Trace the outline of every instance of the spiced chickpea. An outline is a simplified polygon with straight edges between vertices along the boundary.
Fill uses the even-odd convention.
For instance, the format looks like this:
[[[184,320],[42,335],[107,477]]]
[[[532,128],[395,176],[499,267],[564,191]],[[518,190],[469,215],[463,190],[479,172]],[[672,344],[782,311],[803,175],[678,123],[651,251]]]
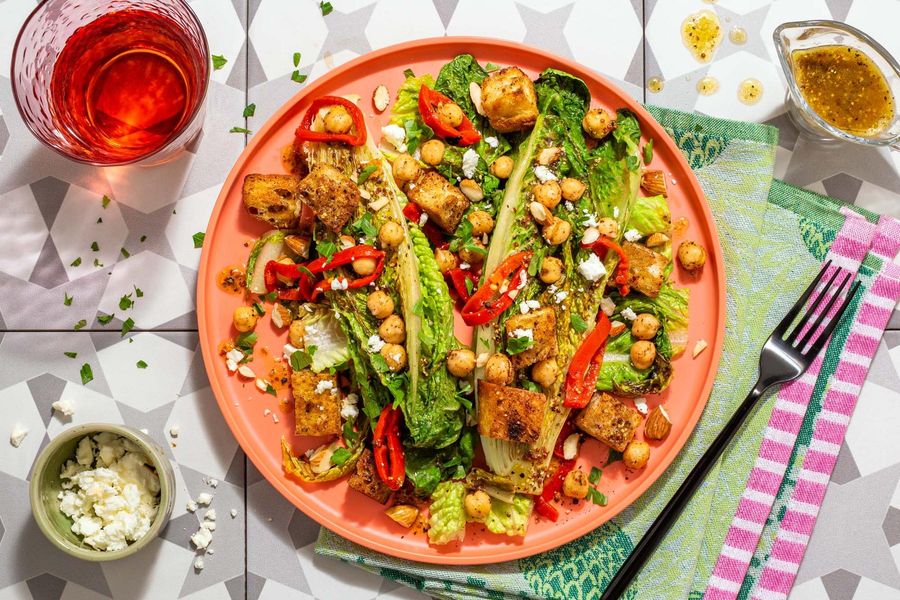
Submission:
[[[432,166],[436,166],[442,162],[445,149],[444,143],[437,139],[433,139],[426,142],[421,146],[420,151],[421,157],[424,162]]]
[[[613,239],[618,238],[619,226],[615,219],[608,217],[600,218],[596,227],[601,235]]]
[[[380,244],[386,248],[396,248],[402,243],[404,236],[403,229],[401,225],[394,221],[386,221],[380,228],[378,236]]]
[[[401,316],[394,314],[390,314],[381,324],[378,329],[379,336],[386,342],[390,344],[399,344],[405,341],[406,335],[405,324]]]
[[[571,236],[571,224],[566,220],[559,218],[555,218],[544,226],[542,233],[543,237],[548,244],[553,245],[558,245],[564,243]]]
[[[649,368],[654,363],[657,352],[654,342],[643,340],[639,340],[632,345],[630,351],[631,362],[636,368],[641,370]]]
[[[375,259],[371,258],[359,258],[354,260],[351,265],[354,272],[361,276],[368,276],[375,272],[377,264]]]
[[[567,177],[562,180],[560,184],[561,193],[563,198],[568,201],[574,202],[580,199],[586,190],[586,187],[584,183],[577,179]]]
[[[440,271],[442,274],[446,274],[450,271],[458,267],[458,260],[456,254],[445,248],[435,248],[434,256]]]
[[[247,306],[238,306],[233,313],[233,321],[235,328],[240,332],[248,332],[254,329],[258,320],[258,315],[253,307]]]
[[[468,515],[475,520],[482,520],[486,518],[490,512],[491,504],[490,496],[482,490],[478,490],[466,495],[464,499],[464,507]]]
[[[472,225],[472,236],[481,236],[490,233],[494,227],[494,220],[488,212],[481,210],[477,210],[470,213],[467,218]]]
[[[531,369],[531,376],[532,380],[543,388],[550,388],[556,381],[559,374],[559,368],[554,358],[549,358],[541,361],[534,364]]]
[[[563,270],[563,264],[561,260],[555,257],[544,257],[540,266],[539,277],[542,282],[546,284],[553,284],[557,282],[561,279]]]
[[[589,482],[583,471],[579,469],[572,469],[566,476],[563,483],[563,495],[570,498],[578,499],[582,499],[586,498],[589,492]]]
[[[495,353],[489,357],[485,366],[485,378],[488,382],[500,385],[507,385],[513,380],[514,372],[511,362],[507,356],[501,353]]]
[[[474,353],[471,349],[465,348],[453,349],[448,355],[447,360],[447,368],[452,375],[459,378],[467,377],[474,369],[476,365],[476,358]]]
[[[483,243],[474,239],[468,246],[460,249],[459,254],[459,258],[463,261],[470,264],[480,264],[484,259],[486,254],[486,250]]]
[[[647,465],[650,455],[650,446],[646,442],[640,441],[632,441],[627,446],[623,454],[623,461],[628,468],[633,469],[642,469]]]
[[[633,337],[639,340],[652,340],[656,335],[661,324],[655,315],[648,313],[640,313],[633,322],[631,330]]]
[[[553,209],[558,205],[561,200],[562,196],[560,185],[556,180],[550,180],[543,183],[539,183],[532,188],[532,192],[536,201],[540,203],[549,209]]]
[[[589,136],[595,139],[601,139],[610,133],[615,128],[616,122],[606,109],[599,108],[588,110],[582,122],[582,127]]]
[[[367,301],[367,307],[370,313],[377,319],[384,319],[391,315],[394,311],[395,307],[393,300],[387,293],[381,290],[377,290],[368,295]]]
[[[345,134],[349,132],[353,125],[353,120],[348,110],[344,107],[339,105],[335,105],[328,110],[324,118],[324,127],[327,133],[341,134]]]
[[[393,372],[399,371],[406,367],[408,358],[405,349],[402,345],[390,343],[387,343],[381,348],[380,353],[385,360],[389,369]]]
[[[707,258],[705,249],[700,245],[692,241],[685,241],[679,245],[678,252],[678,259],[684,269],[690,272],[697,272],[701,270],[705,264]]]
[[[292,321],[289,330],[289,342],[295,347],[300,348],[304,346],[305,328],[302,320],[298,319]]]
[[[511,174],[514,166],[514,162],[510,156],[502,156],[498,158],[491,164],[490,169],[491,174],[500,179],[507,179]]]
[[[442,123],[452,128],[456,128],[460,126],[464,119],[464,114],[460,107],[456,103],[450,102],[445,102],[438,107],[438,117]]]
[[[397,155],[392,164],[392,172],[396,180],[403,182],[412,180],[418,175],[421,169],[417,160],[407,153]]]

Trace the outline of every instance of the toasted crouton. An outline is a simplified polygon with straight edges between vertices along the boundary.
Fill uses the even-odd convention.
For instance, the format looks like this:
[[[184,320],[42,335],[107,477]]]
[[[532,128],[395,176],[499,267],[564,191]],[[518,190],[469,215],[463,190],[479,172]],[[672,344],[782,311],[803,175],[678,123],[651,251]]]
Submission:
[[[363,452],[356,464],[356,470],[350,476],[348,480],[348,485],[353,489],[373,499],[381,504],[387,504],[392,492],[377,474],[372,451],[367,448]]]
[[[470,203],[460,190],[440,174],[435,171],[423,172],[406,186],[406,194],[410,200],[416,204],[427,214],[428,218],[446,232],[451,233],[455,231]]]
[[[298,191],[302,200],[311,207],[321,221],[329,228],[334,231],[339,231],[354,214],[359,204],[361,196],[357,185],[339,170],[331,165],[321,164],[314,167],[308,175],[299,182]]]
[[[492,127],[502,133],[525,130],[532,127],[535,123],[538,115],[537,98],[534,86],[530,78],[517,67],[508,67],[489,74],[482,82],[481,91],[482,108]]]
[[[293,175],[274,174],[270,175],[258,174],[249,174],[244,179],[242,190],[242,199],[248,213],[254,217],[279,229],[293,229],[297,224],[301,206],[297,193],[300,178]]]
[[[340,412],[341,408],[341,395],[338,389],[336,378],[328,373],[315,373],[308,369],[294,371],[291,378],[292,391],[295,403],[295,430],[297,435],[315,436],[320,435],[336,435],[342,433],[342,428]]]
[[[488,437],[532,445],[538,440],[548,399],[545,394],[512,387],[498,385],[482,380],[478,380],[478,418],[479,432]]]
[[[602,393],[594,396],[591,401],[576,418],[575,423],[578,428],[617,451],[623,452],[628,444],[633,438],[636,430],[642,420],[639,411],[627,406],[609,394]]]
[[[629,263],[629,285],[638,291],[650,297],[657,297],[665,279],[665,269],[669,260],[663,255],[641,244],[625,241],[622,246]]]
[[[514,333],[518,330],[531,330],[533,337],[533,345],[521,353],[511,354],[509,358],[514,368],[518,369],[527,367],[542,360],[556,356],[558,350],[556,334],[556,318],[555,311],[548,306],[525,314],[513,315],[508,318],[505,325],[507,338],[516,337]]]

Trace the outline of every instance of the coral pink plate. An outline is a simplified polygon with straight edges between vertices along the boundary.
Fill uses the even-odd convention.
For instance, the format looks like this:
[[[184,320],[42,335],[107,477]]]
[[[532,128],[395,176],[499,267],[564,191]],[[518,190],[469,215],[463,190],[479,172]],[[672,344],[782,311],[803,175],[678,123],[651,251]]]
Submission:
[[[446,564],[476,564],[500,562],[545,552],[594,530],[629,506],[663,474],[693,430],[707,402],[720,357],[725,323],[725,273],[715,224],[700,187],[676,146],[646,111],[629,96],[596,73],[576,63],[520,44],[477,38],[438,38],[405,43],[368,54],[330,71],[287,101],[253,137],[226,179],[208,225],[199,272],[197,309],[202,350],[208,376],[222,413],[244,451],[273,486],[304,513],[339,534],[373,550],[409,560]],[[374,88],[384,83],[393,94],[404,79],[404,69],[437,75],[438,68],[457,54],[471,52],[482,64],[517,65],[534,77],[547,66],[561,69],[581,77],[590,87],[594,104],[613,109],[626,106],[639,116],[645,139],[654,139],[653,168],[668,172],[672,218],[686,217],[690,223],[685,237],[701,242],[709,251],[709,261],[700,278],[688,278],[675,268],[677,284],[691,288],[689,350],[698,339],[706,340],[710,347],[694,360],[689,352],[674,361],[675,377],[670,389],[660,397],[647,399],[651,407],[663,401],[674,425],[665,442],[654,442],[649,466],[638,472],[626,472],[620,460],[604,470],[599,487],[610,499],[604,508],[583,502],[576,506],[561,506],[561,517],[557,523],[535,518],[524,538],[499,537],[471,524],[463,543],[442,547],[431,547],[423,533],[412,534],[385,516],[381,505],[350,489],[344,480],[322,485],[302,484],[285,475],[281,466],[280,439],[284,435],[299,452],[323,440],[294,437],[289,391],[281,390],[277,399],[229,372],[217,351],[218,344],[234,335],[230,315],[243,299],[218,289],[215,276],[223,267],[246,264],[249,243],[267,229],[243,211],[240,186],[247,173],[281,173],[280,151],[293,140],[293,132],[313,97],[328,94],[358,94],[371,131],[377,135],[388,114],[377,115],[371,103]],[[287,333],[274,327],[267,313],[258,324],[259,341],[253,367],[259,375],[267,371],[272,361],[261,354],[280,355]],[[584,469],[602,465],[608,451],[596,441],[586,441],[579,461]],[[458,326],[457,335],[469,340],[469,332]]]

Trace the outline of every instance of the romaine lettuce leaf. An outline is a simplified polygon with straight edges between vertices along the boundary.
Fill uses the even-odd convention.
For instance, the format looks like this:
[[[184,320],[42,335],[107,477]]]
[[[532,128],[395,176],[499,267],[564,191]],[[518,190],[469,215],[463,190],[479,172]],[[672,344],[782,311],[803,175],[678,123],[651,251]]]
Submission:
[[[671,224],[671,215],[666,197],[661,196],[639,197],[633,206],[629,221],[626,226],[626,230],[631,229],[637,230],[643,236],[648,236],[654,233],[669,231]]]
[[[470,94],[470,83],[481,84],[487,73],[471,54],[460,54],[442,67],[434,84],[434,88],[447,96],[460,106],[470,118],[477,113]]]
[[[314,372],[320,372],[326,369],[333,368],[346,363],[350,357],[347,337],[341,327],[333,311],[329,310],[327,306],[319,304],[303,304],[299,311],[299,316],[304,328],[304,344],[306,348],[315,347],[315,351],[311,355],[311,367]]]
[[[492,498],[490,511],[485,522],[487,529],[493,533],[511,536],[524,536],[529,522],[534,502],[530,496],[516,494],[512,503],[504,502],[496,498]]]
[[[460,435],[458,443],[439,450],[420,448],[408,448],[406,452],[406,474],[415,487],[415,492],[420,495],[431,495],[441,481],[459,479],[465,477],[471,466],[474,453],[475,433],[473,429],[467,429]]]
[[[431,497],[432,502],[429,509],[429,523],[428,536],[430,544],[443,545],[455,541],[461,541],[465,538],[466,516],[464,505],[465,487],[462,482],[454,481],[445,481],[438,485]]]

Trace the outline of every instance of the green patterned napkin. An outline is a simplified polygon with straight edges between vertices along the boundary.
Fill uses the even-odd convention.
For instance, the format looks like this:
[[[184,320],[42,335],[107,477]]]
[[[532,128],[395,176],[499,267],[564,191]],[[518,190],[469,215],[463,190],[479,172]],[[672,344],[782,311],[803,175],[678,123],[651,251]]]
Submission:
[[[746,348],[759,348],[774,326],[818,270],[823,256],[844,219],[835,201],[772,180],[778,130],[767,126],[719,119],[655,107],[648,107],[685,155],[703,189],[715,217],[724,256],[727,287],[725,346],[712,394],[697,428],[664,476],[623,513],[590,534],[544,554],[500,564],[465,567],[436,566],[409,562],[373,552],[322,529],[315,549],[319,554],[334,557],[441,598],[596,598],[746,394],[755,380],[758,355]],[[770,402],[749,419],[735,445],[708,477],[689,506],[634,583],[626,597],[661,598],[701,597],[744,482],[755,458],[761,432],[769,419]]]

